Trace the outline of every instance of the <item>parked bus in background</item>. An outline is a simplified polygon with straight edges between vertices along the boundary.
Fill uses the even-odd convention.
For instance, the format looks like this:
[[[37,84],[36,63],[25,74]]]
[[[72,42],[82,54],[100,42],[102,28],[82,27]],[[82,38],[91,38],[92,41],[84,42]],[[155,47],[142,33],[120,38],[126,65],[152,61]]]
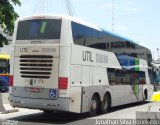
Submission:
[[[6,54],[0,54],[0,93],[8,92],[9,88],[9,78],[10,66],[9,62],[10,58],[10,55]]]
[[[18,19],[15,24],[13,40],[13,47],[11,72],[10,83],[10,95],[9,99],[12,106],[15,107],[22,107],[42,110],[46,112],[53,111],[64,111],[78,113],[82,113],[89,112],[90,115],[94,115],[98,113],[106,113],[110,107],[147,100],[151,97],[153,90],[150,80],[150,65],[151,55],[150,51],[146,48],[137,44],[130,40],[114,34],[95,26],[72,17],[57,15],[37,15]]]

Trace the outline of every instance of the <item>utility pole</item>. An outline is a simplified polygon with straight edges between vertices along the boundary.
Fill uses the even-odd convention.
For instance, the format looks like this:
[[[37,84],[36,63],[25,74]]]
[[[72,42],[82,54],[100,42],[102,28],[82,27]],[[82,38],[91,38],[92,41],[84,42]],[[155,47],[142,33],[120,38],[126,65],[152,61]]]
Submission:
[[[112,30],[114,33],[114,0],[112,0]]]
[[[66,4],[67,11],[70,16],[73,16],[74,14],[74,9],[72,4],[70,0],[65,0]]]
[[[157,48],[157,60],[160,58],[159,53],[159,48]]]
[[[50,5],[49,6],[50,3],[48,2],[52,0],[39,0],[36,6],[34,13],[41,13],[39,12],[45,13],[49,13],[49,9]],[[62,0],[62,10],[63,8],[63,1],[65,1],[67,11],[68,15],[73,16],[75,15],[75,13],[73,5],[71,1],[72,0]],[[2,0],[0,0],[1,3]],[[8,0],[4,0],[6,1]]]
[[[153,62],[155,60],[154,55],[155,57],[154,52],[155,51],[152,51],[153,58]]]

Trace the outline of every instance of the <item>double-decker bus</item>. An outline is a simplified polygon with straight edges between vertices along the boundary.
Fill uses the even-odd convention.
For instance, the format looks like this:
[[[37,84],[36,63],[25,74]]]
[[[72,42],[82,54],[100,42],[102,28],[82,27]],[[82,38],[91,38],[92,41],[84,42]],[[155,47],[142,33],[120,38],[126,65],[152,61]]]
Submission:
[[[149,65],[151,58],[151,52],[146,48],[137,44],[130,40],[104,30],[94,25],[69,16],[53,15],[36,15],[17,19],[15,26],[13,40],[13,47],[11,72],[10,83],[10,95],[9,99],[12,106],[15,107],[22,107],[42,110],[46,112],[51,111],[64,111],[78,113],[82,113],[89,112],[90,115],[94,115],[100,112],[102,113],[106,113],[110,107],[141,101],[149,99],[151,94],[153,91],[153,86],[151,85],[150,78],[151,73]]]
[[[6,54],[2,54],[1,52],[0,57],[0,93],[8,92],[9,88],[9,76],[10,66],[9,62],[10,58],[10,55]]]

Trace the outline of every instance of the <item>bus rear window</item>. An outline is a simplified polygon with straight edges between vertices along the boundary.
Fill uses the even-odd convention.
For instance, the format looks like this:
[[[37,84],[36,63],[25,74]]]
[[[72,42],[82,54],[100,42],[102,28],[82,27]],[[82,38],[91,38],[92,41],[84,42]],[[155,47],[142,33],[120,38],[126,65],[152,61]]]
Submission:
[[[57,19],[37,19],[35,20],[30,20],[22,21],[18,23],[17,35],[16,39],[19,40],[33,40],[50,39],[60,39],[61,25],[61,20]]]

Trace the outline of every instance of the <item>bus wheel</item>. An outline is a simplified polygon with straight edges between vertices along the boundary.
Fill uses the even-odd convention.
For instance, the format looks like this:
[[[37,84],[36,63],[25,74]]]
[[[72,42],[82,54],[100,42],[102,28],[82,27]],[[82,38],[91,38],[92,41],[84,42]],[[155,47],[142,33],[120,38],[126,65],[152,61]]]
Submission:
[[[90,107],[89,116],[95,116],[98,112],[98,110],[99,100],[97,96],[93,96],[90,103]]]
[[[146,102],[148,94],[147,95],[147,90],[145,89],[143,97],[143,102]]]
[[[140,102],[143,104],[147,103],[146,99],[147,100],[148,93],[147,95],[147,91],[146,88],[143,94],[143,100]]]
[[[100,112],[103,114],[108,112],[110,102],[109,95],[107,94],[105,94],[103,101],[101,103]]]

